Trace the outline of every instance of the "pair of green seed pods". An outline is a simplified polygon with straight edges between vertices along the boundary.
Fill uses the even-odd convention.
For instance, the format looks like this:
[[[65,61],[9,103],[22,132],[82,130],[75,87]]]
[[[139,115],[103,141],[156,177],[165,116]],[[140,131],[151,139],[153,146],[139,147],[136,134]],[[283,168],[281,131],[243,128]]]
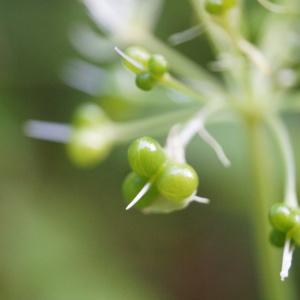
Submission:
[[[93,103],[84,103],[78,107],[73,116],[72,125],[72,131],[67,146],[67,152],[70,159],[74,164],[80,167],[91,167],[105,159],[111,150],[113,142],[110,135],[111,122],[101,107]]]
[[[277,247],[283,247],[285,241],[287,236],[291,238],[296,245],[300,246],[300,211],[297,209],[293,209],[282,203],[275,203],[271,208],[269,212],[269,219],[270,223],[273,228],[270,235],[270,240],[271,244]]]
[[[138,193],[148,182],[152,183],[150,190],[143,196],[136,206],[138,208],[143,208],[147,207],[160,196],[169,201],[179,204],[190,197],[196,192],[198,185],[198,176],[194,169],[189,165],[185,163],[179,163],[169,160],[165,152],[157,141],[149,137],[143,137],[134,141],[130,146],[128,150],[128,160],[133,172],[128,175],[123,184],[123,194],[127,202],[131,202]]]
[[[132,46],[125,50],[126,55],[132,59],[139,64],[143,69],[139,68],[128,61],[124,59],[123,62],[125,66],[136,74],[136,83],[137,87],[145,91],[151,90],[156,84],[158,79],[164,75],[168,70],[168,63],[165,58],[165,57],[159,54],[155,54],[151,55],[148,51],[141,47]]]

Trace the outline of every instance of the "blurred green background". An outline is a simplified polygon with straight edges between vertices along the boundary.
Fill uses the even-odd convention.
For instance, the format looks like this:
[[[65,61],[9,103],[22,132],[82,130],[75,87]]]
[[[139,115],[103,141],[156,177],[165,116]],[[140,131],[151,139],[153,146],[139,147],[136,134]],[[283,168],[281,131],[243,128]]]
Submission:
[[[164,299],[225,299],[259,299],[251,228],[247,213],[251,206],[251,184],[248,177],[247,146],[241,130],[230,125],[211,128],[225,148],[233,163],[231,170],[223,169],[210,150],[201,141],[194,141],[189,149],[189,159],[200,174],[200,194],[213,199],[210,206],[191,205],[188,209],[169,215],[143,215],[138,211],[125,212],[120,186],[129,169],[126,159],[126,145],[117,148],[105,162],[93,170],[78,170],[67,160],[63,145],[33,140],[25,137],[22,127],[25,121],[29,119],[68,122],[76,106],[86,100],[91,100],[89,96],[66,85],[60,77],[65,64],[71,59],[82,58],[70,43],[70,31],[78,24],[91,24],[87,11],[80,1],[58,0],[2,0],[0,6],[0,158],[0,298],[10,300],[35,300]],[[155,33],[164,41],[172,33],[189,28],[193,23],[190,7],[186,1],[167,0]],[[204,36],[176,48],[205,66],[213,56]],[[103,103],[114,117],[127,119],[128,109],[126,104]],[[148,108],[140,104],[128,114],[133,120],[143,115]]]

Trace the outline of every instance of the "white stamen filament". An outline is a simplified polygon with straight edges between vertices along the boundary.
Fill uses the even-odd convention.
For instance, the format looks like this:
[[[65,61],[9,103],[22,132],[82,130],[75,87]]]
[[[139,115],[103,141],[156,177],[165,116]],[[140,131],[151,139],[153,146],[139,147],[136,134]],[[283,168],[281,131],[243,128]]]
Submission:
[[[28,120],[24,125],[24,129],[25,135],[32,138],[49,141],[63,143],[67,143],[71,134],[72,130],[70,126],[66,124],[56,123],[52,122],[48,122],[33,120]]]
[[[125,60],[135,67],[141,71],[144,71],[144,68],[140,63],[133,59],[124,52],[117,47],[114,47],[114,48],[118,55],[119,55]]]
[[[283,253],[282,266],[280,274],[281,280],[284,281],[288,276],[290,267],[291,267],[293,255],[295,248],[291,243],[291,239],[289,237],[285,242]]]
[[[208,198],[202,197],[195,195],[194,195],[191,200],[192,201],[203,204],[209,204],[210,202],[210,200]]]
[[[280,119],[276,119],[272,118],[273,119],[269,119],[269,123],[276,137],[281,150],[284,162],[286,175],[285,194],[285,203],[289,206],[295,208],[299,207],[298,206],[297,192],[296,185],[296,172],[295,165],[294,156],[290,140],[289,135],[284,125]]]
[[[151,181],[150,183],[149,181],[148,183],[144,185],[144,186],[135,197],[129,204],[126,208],[126,210],[129,210],[131,208],[141,200],[144,195],[148,192],[152,185]]]
[[[223,148],[211,134],[206,130],[204,126],[203,126],[199,129],[198,133],[203,140],[214,150],[217,156],[220,161],[225,167],[229,167],[231,164],[230,160],[228,158],[225,153]]]
[[[168,39],[169,43],[173,46],[176,46],[192,40],[199,36],[202,32],[202,28],[198,25],[199,26],[194,26],[186,30],[172,34]]]

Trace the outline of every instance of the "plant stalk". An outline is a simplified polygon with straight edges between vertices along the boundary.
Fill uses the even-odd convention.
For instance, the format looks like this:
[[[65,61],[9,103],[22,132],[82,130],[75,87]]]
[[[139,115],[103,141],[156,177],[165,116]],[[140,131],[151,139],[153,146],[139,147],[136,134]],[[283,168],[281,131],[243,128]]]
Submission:
[[[267,139],[264,133],[263,124],[257,120],[256,121],[247,123],[247,127],[250,147],[250,162],[252,169],[252,180],[254,188],[251,216],[254,238],[258,278],[260,286],[261,299],[266,300],[296,300],[296,296],[290,278],[284,283],[280,281],[279,273],[281,262],[281,251],[272,248],[269,242],[269,235],[270,227],[268,224],[268,211],[272,201],[277,200],[273,198],[274,192],[272,188],[270,164],[269,166],[267,161],[270,161],[267,144]]]

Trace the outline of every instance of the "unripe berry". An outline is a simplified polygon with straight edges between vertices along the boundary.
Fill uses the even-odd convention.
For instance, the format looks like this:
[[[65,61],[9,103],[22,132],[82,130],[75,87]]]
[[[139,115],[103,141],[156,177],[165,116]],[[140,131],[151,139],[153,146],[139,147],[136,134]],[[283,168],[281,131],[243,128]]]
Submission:
[[[159,77],[165,74],[168,70],[168,63],[164,56],[163,56],[159,54],[153,54],[149,60],[148,67],[149,71],[153,76],[158,77]]]
[[[205,4],[205,8],[207,12],[213,15],[219,15],[223,14],[235,6],[236,6],[237,2],[236,0],[206,0]]]
[[[271,244],[276,247],[281,248],[283,247],[285,242],[286,234],[277,230],[273,229],[270,234],[269,239]]]
[[[76,110],[73,117],[73,123],[75,127],[84,127],[95,126],[99,125],[104,122],[108,122],[109,120],[107,116],[100,106],[96,104],[91,102],[92,103],[85,103],[80,105]]]
[[[136,86],[142,90],[145,91],[150,91],[154,86],[156,82],[155,79],[150,73],[146,72],[144,73],[138,74],[136,77]]]
[[[157,141],[149,137],[143,137],[138,139],[131,143],[128,150],[128,157],[129,163],[133,171],[139,175],[143,177],[150,178],[158,173],[158,172],[166,161],[167,159],[164,151],[160,145]]]
[[[294,225],[295,224],[294,220],[294,216],[292,211],[287,205],[279,203],[277,203],[272,206],[269,212],[269,219],[272,226],[276,229],[282,232],[286,232],[291,229]]]
[[[70,158],[73,163],[80,167],[91,167],[104,160],[110,152],[112,145],[112,141],[109,132],[103,128],[99,127],[95,127],[93,128],[84,128],[74,129],[69,141],[67,145],[67,151]]]
[[[127,204],[129,204],[136,196],[147,183],[147,179],[144,178],[133,172],[126,177],[122,187],[122,192]],[[153,185],[145,195],[136,203],[135,207],[138,208],[144,208],[150,205],[158,196],[158,192],[155,186]]]
[[[194,169],[190,165],[171,162],[168,162],[162,170],[157,179],[156,183],[158,190],[162,196],[171,201],[180,202],[186,199],[196,192],[198,185],[198,176]]]
[[[125,50],[125,54],[127,55],[135,61],[139,63],[143,68],[147,69],[149,58],[150,60],[150,55],[148,51],[142,47],[132,46],[133,47],[129,47]],[[130,70],[135,73],[139,73],[142,71],[128,61],[124,59],[123,62],[124,65]]]

